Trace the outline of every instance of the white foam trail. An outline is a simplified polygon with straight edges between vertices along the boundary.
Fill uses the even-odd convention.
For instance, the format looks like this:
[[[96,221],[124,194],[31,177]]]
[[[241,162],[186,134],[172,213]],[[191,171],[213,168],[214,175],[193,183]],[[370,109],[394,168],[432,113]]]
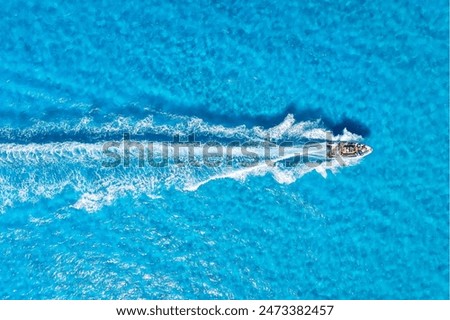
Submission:
[[[228,138],[245,142],[249,140],[259,142],[248,147],[245,152],[239,148],[233,148],[233,157],[231,162],[225,162],[223,157],[219,166],[205,166],[203,161],[204,145],[193,148],[193,158],[200,166],[181,165],[173,164],[174,150],[169,148],[168,154],[169,164],[163,167],[153,167],[147,164],[141,169],[135,160],[128,169],[121,166],[106,169],[102,164],[110,159],[103,152],[104,141],[85,143],[74,141],[20,144],[11,142],[0,144],[0,212],[21,202],[35,202],[45,198],[53,198],[67,189],[72,190],[77,198],[72,204],[73,208],[94,212],[124,196],[138,197],[145,195],[151,198],[159,198],[164,190],[173,188],[186,191],[194,191],[204,184],[214,180],[229,178],[243,180],[250,176],[271,174],[277,182],[286,184],[294,182],[308,172],[315,171],[325,177],[329,171],[337,172],[342,165],[337,160],[327,160],[325,154],[325,140],[330,138],[329,132],[320,126],[320,121],[295,122],[293,115],[288,115],[282,123],[270,129],[264,129],[260,127],[249,128],[245,126],[229,127],[208,124],[201,119],[175,116],[163,114],[165,123],[159,124],[152,116],[135,121],[129,118],[120,117],[100,127],[96,127],[91,118],[85,117],[75,124],[39,122],[30,128],[18,132],[21,139],[59,131],[69,134],[84,132],[91,134],[121,133],[125,131],[129,132],[133,141],[133,135],[151,132],[163,133],[169,135],[196,132],[215,139]],[[310,139],[321,140],[308,149],[308,162],[300,162],[293,166],[289,166],[289,161],[304,153],[304,145],[300,144],[282,148],[282,153],[277,146],[268,147],[265,143],[268,136],[272,142],[278,143],[283,141],[306,142]],[[360,140],[360,137],[345,130],[342,135],[330,137],[332,141]],[[0,132],[1,137],[13,140],[18,133],[12,129],[2,128]],[[260,162],[251,166],[243,166],[243,162],[249,165],[248,151],[259,158]],[[160,144],[156,143],[154,150],[155,159],[160,160],[164,158]],[[186,162],[189,157],[188,149],[180,148],[180,159]],[[359,163],[359,159],[349,159],[345,165],[353,165]],[[136,158],[137,150],[132,149],[132,159]]]
[[[38,121],[33,126],[18,131],[13,128],[0,128],[0,137],[14,140],[18,137],[26,140],[47,135],[53,132],[61,132],[68,136],[80,134],[84,134],[90,137],[103,137],[109,135],[119,135],[126,131],[132,136],[152,133],[170,136],[178,134],[185,135],[194,132],[199,135],[211,136],[215,138],[227,138],[257,140],[263,140],[269,137],[274,140],[323,140],[330,139],[330,133],[320,126],[321,120],[296,122],[292,114],[288,114],[280,124],[272,128],[266,129],[259,127],[248,128],[244,125],[233,127],[227,127],[220,125],[212,125],[199,118],[173,115],[165,113],[158,113],[136,121],[128,117],[118,117],[100,126],[96,126],[95,121],[90,117],[85,117],[75,122],[52,122]],[[334,137],[334,139],[347,141],[351,140],[356,141],[362,138],[345,130],[343,135]],[[155,120],[155,116],[161,118],[160,123]]]
[[[58,143],[38,144],[34,143],[25,145],[19,144],[0,144],[0,165],[6,165],[10,164],[19,165],[46,164],[68,162],[75,163],[89,164],[96,161],[100,161],[105,158],[102,151],[102,144],[88,144],[72,142],[65,143]]]
[[[249,167],[239,168],[224,173],[213,175],[207,179],[194,184],[188,184],[182,189],[189,191],[194,191],[208,182],[219,179],[230,178],[238,180],[243,180],[250,175],[263,175],[269,172],[273,174],[276,180],[281,183],[291,183],[295,181],[293,177],[282,171],[279,163],[284,160],[290,159],[303,153],[303,148],[298,147],[296,148],[290,148],[285,151],[285,155],[272,158],[270,164],[263,162],[257,165]],[[310,163],[301,163],[303,170],[308,171],[314,170],[314,165]],[[311,170],[304,170],[307,168],[311,168]],[[324,154],[319,156],[326,157]],[[319,155],[319,151],[315,154]]]

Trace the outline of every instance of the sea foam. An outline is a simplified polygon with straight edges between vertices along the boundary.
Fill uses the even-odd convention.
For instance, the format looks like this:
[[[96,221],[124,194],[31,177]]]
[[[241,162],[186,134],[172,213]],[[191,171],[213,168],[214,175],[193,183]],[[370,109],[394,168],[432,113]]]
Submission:
[[[307,173],[315,171],[326,178],[328,172],[336,173],[342,165],[338,160],[325,158],[326,141],[358,141],[362,138],[346,130],[340,135],[334,136],[322,125],[320,120],[299,122],[290,114],[278,125],[271,128],[239,126],[231,127],[210,124],[199,118],[160,113],[141,119],[120,117],[99,126],[90,118],[86,117],[74,122],[53,123],[40,121],[28,128],[19,131],[11,128],[0,128],[0,135],[4,141],[0,145],[0,211],[21,202],[34,202],[44,198],[52,198],[59,194],[66,188],[70,188],[78,195],[78,200],[68,205],[74,208],[94,212],[106,205],[111,205],[116,199],[126,196],[137,197],[145,195],[151,198],[160,197],[163,190],[174,189],[182,191],[194,191],[210,181],[227,178],[244,181],[250,176],[272,175],[276,182],[284,184],[293,183]],[[198,147],[194,148],[193,157],[200,165],[190,165],[186,162],[180,164],[170,160],[162,167],[149,166],[147,162],[142,168],[132,161],[130,166],[105,167],[104,162],[109,159],[104,152],[104,144],[113,141],[121,141],[123,132],[129,133],[131,139],[145,144],[147,137],[171,140],[174,135],[186,136],[194,133],[202,140]],[[246,156],[241,149],[234,153],[232,161],[221,163],[217,165],[204,165],[202,143],[215,140],[225,149],[229,141],[244,143],[250,141],[254,144],[247,149],[260,160],[256,163],[246,163]],[[313,142],[318,147],[309,150],[308,161],[301,160],[293,165],[287,161],[301,155],[304,146]],[[277,146],[286,141],[291,142],[292,146],[284,148],[282,152],[274,152],[267,156],[264,144],[270,142],[271,148],[277,151]],[[358,164],[359,159],[346,160],[345,166]],[[185,161],[189,156],[185,151],[180,154]],[[161,160],[165,155],[161,153],[154,155]],[[166,156],[170,158],[174,155],[173,150]],[[138,151],[132,150],[131,155],[136,156]],[[150,141],[162,145],[163,141]]]

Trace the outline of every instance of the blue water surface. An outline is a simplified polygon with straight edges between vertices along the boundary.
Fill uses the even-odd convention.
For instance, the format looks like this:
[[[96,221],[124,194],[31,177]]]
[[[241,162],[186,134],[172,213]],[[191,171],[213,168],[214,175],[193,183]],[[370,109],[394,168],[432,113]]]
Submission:
[[[0,299],[449,299],[449,206],[448,63],[449,26],[447,1],[378,0],[312,1],[88,1],[3,1],[0,9],[0,149]],[[171,180],[152,180],[151,173],[135,168],[97,172],[82,161],[69,163],[61,159],[68,145],[103,142],[110,133],[140,126],[156,114],[165,114],[159,124],[177,127],[163,119],[181,116],[186,122],[202,120],[207,134],[217,134],[212,128],[272,127],[292,113],[297,121],[321,120],[320,127],[341,135],[343,128],[362,137],[375,151],[357,165],[327,173],[327,178],[313,171],[286,183],[270,174],[249,175],[241,179],[215,179],[190,192],[179,187],[181,171],[172,172]],[[44,165],[37,157],[51,157],[53,163]],[[157,194],[148,190],[151,183],[159,185]],[[39,156],[29,154],[41,145]]]

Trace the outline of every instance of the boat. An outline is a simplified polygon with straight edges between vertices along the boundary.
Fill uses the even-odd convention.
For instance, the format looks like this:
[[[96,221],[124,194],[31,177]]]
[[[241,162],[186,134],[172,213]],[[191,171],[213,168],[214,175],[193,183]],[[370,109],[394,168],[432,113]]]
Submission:
[[[369,146],[364,144],[351,142],[341,142],[337,143],[327,143],[327,158],[335,158],[340,157],[349,158],[364,157],[370,154],[374,150]]]

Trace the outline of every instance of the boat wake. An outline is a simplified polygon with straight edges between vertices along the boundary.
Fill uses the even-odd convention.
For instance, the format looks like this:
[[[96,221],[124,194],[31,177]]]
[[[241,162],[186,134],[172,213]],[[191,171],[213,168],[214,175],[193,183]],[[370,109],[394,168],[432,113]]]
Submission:
[[[245,126],[229,127],[209,124],[201,119],[160,113],[144,119],[118,118],[99,126],[93,119],[85,118],[76,123],[55,123],[38,121],[35,125],[24,129],[0,128],[0,210],[4,211],[20,202],[36,202],[44,198],[53,198],[68,188],[77,194],[77,200],[70,205],[74,208],[94,212],[124,196],[140,197],[145,195],[151,198],[161,197],[164,190],[173,189],[184,191],[194,191],[210,181],[227,178],[245,181],[247,177],[271,174],[278,183],[292,183],[308,172],[315,171],[326,177],[328,171],[336,172],[343,166],[356,165],[360,158],[348,159],[343,163],[333,158],[328,158],[326,152],[326,141],[358,141],[362,138],[345,130],[341,135],[334,136],[318,121],[296,122],[293,115],[289,115],[278,125],[268,129],[260,127],[249,128]]]

